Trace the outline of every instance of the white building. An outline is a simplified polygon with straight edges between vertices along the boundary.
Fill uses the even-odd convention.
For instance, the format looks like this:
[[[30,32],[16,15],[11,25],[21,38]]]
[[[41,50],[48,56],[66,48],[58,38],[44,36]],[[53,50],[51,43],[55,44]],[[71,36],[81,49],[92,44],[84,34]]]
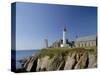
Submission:
[[[75,47],[90,47],[97,46],[97,39],[96,35],[90,35],[92,36],[88,36],[80,37],[76,38],[75,43]]]
[[[45,48],[48,48],[48,40],[46,38],[44,41]]]
[[[80,37],[78,37],[74,40],[73,41],[69,41],[66,37],[66,31],[67,33],[66,27],[64,27],[63,32],[63,38],[55,41],[55,43],[54,41],[50,47],[52,48],[53,46],[53,48],[64,47],[68,48],[79,47],[96,47],[97,45],[97,36],[96,35],[92,35]],[[46,45],[47,48],[47,41],[45,41]]]
[[[63,32],[63,44],[59,45],[62,47],[68,47],[68,44],[66,42],[66,31],[67,31],[66,27],[64,27]]]

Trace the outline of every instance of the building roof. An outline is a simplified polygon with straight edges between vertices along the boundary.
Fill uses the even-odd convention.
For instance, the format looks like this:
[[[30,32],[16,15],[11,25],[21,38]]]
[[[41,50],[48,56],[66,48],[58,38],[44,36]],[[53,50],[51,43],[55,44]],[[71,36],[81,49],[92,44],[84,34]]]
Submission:
[[[76,38],[75,42],[76,41],[87,41],[92,40],[96,40],[96,35],[88,35],[90,36],[85,36]]]

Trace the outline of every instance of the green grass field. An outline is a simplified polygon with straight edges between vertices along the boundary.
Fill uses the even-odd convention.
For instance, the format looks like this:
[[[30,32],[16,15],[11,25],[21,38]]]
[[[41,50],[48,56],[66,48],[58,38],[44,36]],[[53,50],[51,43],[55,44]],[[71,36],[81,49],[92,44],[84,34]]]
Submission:
[[[51,59],[54,55],[59,55],[60,54],[65,55],[69,53],[70,52],[71,53],[75,52],[79,53],[82,52],[80,53],[85,52],[95,53],[94,52],[96,53],[96,50],[93,48],[44,48],[43,50],[42,48],[39,54],[39,56],[40,58],[46,56],[50,56]]]

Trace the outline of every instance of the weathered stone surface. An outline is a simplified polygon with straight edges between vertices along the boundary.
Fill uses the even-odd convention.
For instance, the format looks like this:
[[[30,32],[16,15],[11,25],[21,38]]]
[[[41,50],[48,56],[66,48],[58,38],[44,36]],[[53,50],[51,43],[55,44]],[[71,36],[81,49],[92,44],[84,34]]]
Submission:
[[[86,51],[82,51],[78,52],[70,52],[64,55],[60,53],[61,54],[55,54],[51,59],[50,56],[46,56],[39,58],[38,55],[35,55],[27,59],[27,60],[24,64],[24,66],[25,70],[29,72],[32,71],[32,72],[37,71],[37,72],[40,71],[49,71],[62,70],[77,69],[93,68],[95,68],[97,65],[97,58],[95,53],[90,53]]]
[[[27,60],[24,64],[23,67],[26,68],[27,68],[28,65],[30,61],[31,57],[28,58],[27,56]]]
[[[96,63],[97,59],[97,56],[93,54],[90,54],[89,52],[89,63],[88,68],[95,68],[97,65],[97,61]]]
[[[36,71],[37,63],[37,61],[38,57],[36,56],[31,57],[29,60],[28,59],[24,66],[27,72],[28,71],[34,71],[32,72]]]
[[[48,65],[50,60],[49,61],[49,56],[46,56],[42,58],[39,58],[37,63],[37,67],[36,71],[43,71],[47,70]]]
[[[53,70],[59,70],[60,69],[62,65],[64,60],[62,56],[60,55],[55,55],[50,61],[49,65],[47,69],[48,70],[52,71]]]
[[[75,69],[82,69],[87,67],[88,63],[88,54],[87,53],[83,53],[83,54],[78,61],[75,67]]]
[[[64,70],[67,70],[68,68],[68,70],[73,68],[73,67],[75,63],[75,53],[73,53],[72,56],[67,56],[67,57],[65,65]]]

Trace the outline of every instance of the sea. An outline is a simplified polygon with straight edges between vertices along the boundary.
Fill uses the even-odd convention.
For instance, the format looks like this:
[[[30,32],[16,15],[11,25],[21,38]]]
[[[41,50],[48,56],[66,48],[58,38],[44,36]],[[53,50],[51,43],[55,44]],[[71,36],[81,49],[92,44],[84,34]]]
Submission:
[[[13,60],[16,60],[16,69],[21,69],[22,67],[22,63],[17,60],[25,59],[24,58],[32,56],[32,55],[37,53],[41,50],[16,50],[16,58],[13,58]]]

